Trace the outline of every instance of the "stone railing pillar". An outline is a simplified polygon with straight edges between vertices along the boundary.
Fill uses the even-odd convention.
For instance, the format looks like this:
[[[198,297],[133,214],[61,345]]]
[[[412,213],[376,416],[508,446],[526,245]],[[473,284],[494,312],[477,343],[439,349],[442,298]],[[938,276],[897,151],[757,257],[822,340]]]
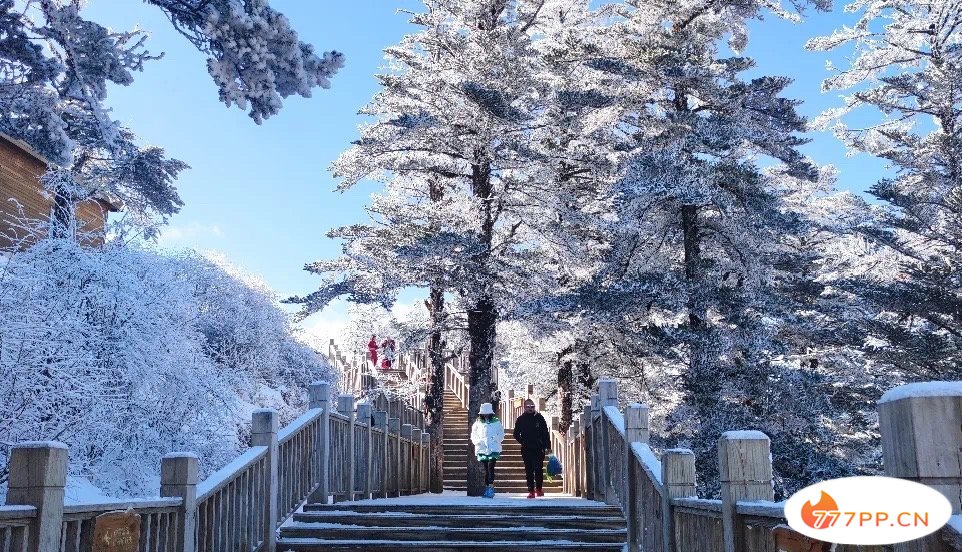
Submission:
[[[661,474],[664,491],[662,502],[663,521],[662,525],[663,533],[664,552],[674,552],[677,548],[675,542],[674,517],[670,500],[675,498],[696,496],[696,485],[695,454],[689,449],[670,449],[663,451],[661,459],[662,474]]]
[[[32,506],[36,508],[37,513],[29,528],[28,552],[60,551],[68,450],[66,445],[58,442],[23,442],[12,447],[8,466],[9,474],[6,504]]]
[[[348,417],[347,426],[347,444],[345,453],[347,461],[344,471],[346,479],[346,494],[335,496],[335,501],[346,500],[350,501],[354,499],[355,485],[356,460],[355,447],[355,433],[354,429],[356,418],[354,407],[354,396],[349,394],[343,394],[338,396],[337,401],[337,409],[339,414]]]
[[[178,515],[177,526],[175,530],[173,548],[178,551],[189,552],[194,552],[196,548],[195,538],[197,485],[198,481],[198,456],[192,453],[171,453],[163,457],[161,461],[161,479],[160,496],[181,498],[183,503]]]
[[[878,405],[884,469],[887,476],[906,479],[929,486],[948,498],[954,516],[962,513],[962,429],[962,382],[923,382],[898,387],[885,393]],[[894,545],[895,552],[933,552],[943,550],[937,532],[924,538]]]
[[[263,517],[265,536],[264,550],[274,550],[276,541],[276,531],[278,523],[278,475],[279,465],[278,440],[279,420],[277,412],[271,409],[260,409],[254,411],[252,415],[252,425],[251,446],[264,446],[268,447],[267,462],[268,473],[267,478],[269,488],[265,502],[261,507],[265,509]]]
[[[721,490],[725,552],[734,552],[746,549],[742,540],[742,532],[738,526],[736,506],[738,501],[774,500],[772,484],[772,469],[770,453],[770,441],[767,435],[759,431],[730,431],[723,434],[719,440],[718,448],[719,460],[719,475]]]
[[[308,388],[310,409],[321,409],[323,412],[319,421],[320,425],[318,450],[320,471],[318,488],[310,495],[310,501],[315,503],[328,504],[329,498],[330,450],[330,385],[326,382],[314,382]]]

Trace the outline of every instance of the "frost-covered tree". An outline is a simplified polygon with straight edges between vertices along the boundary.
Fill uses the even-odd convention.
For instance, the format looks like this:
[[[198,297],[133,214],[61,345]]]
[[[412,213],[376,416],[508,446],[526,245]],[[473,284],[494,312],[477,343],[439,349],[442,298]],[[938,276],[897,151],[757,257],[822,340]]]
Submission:
[[[711,491],[715,464],[711,451],[721,430],[750,427],[776,432],[776,426],[764,422],[772,417],[770,398],[791,389],[792,368],[777,358],[795,350],[785,341],[786,333],[804,332],[803,309],[817,298],[819,289],[806,274],[813,274],[817,257],[796,241],[811,231],[811,222],[785,202],[795,182],[815,179],[817,169],[798,152],[806,122],[794,111],[797,103],[780,95],[791,80],[779,76],[742,77],[755,62],[737,53],[746,45],[748,21],[769,14],[793,18],[798,14],[777,9],[767,2],[675,2],[666,4],[630,1],[616,7],[618,18],[603,34],[601,54],[588,64],[622,79],[606,92],[618,95],[619,125],[633,140],[614,194],[616,224],[612,224],[607,264],[567,302],[581,315],[580,341],[601,352],[598,372],[621,376],[637,389],[639,380],[653,386],[644,392],[662,408],[671,441],[696,449],[703,488]],[[726,53],[721,42],[726,39],[734,54]]]
[[[386,192],[375,196],[369,209],[374,223],[341,229],[331,235],[346,239],[343,258],[308,266],[309,270],[328,275],[320,291],[303,299],[310,312],[340,294],[359,300],[389,300],[398,289],[411,286],[431,289],[427,306],[432,315],[432,356],[435,374],[429,399],[429,431],[435,439],[440,431],[442,386],[441,331],[457,323],[444,304],[449,293],[464,310],[470,346],[471,417],[475,416],[480,404],[492,400],[491,376],[498,320],[513,315],[529,295],[554,286],[566,270],[574,270],[577,263],[559,264],[560,253],[545,253],[549,248],[566,249],[566,232],[577,225],[576,217],[592,207],[577,190],[590,170],[584,167],[605,155],[589,147],[594,136],[563,124],[600,99],[589,93],[591,83],[578,80],[578,58],[565,59],[561,29],[581,26],[587,3],[426,0],[424,12],[412,15],[412,24],[423,28],[387,51],[391,73],[379,76],[383,89],[362,112],[376,120],[362,129],[362,138],[333,165],[345,188],[367,177],[384,180]],[[469,470],[469,493],[479,493],[484,488],[477,469]]]
[[[96,249],[80,247],[73,239],[43,239],[24,251],[8,251],[0,270],[0,442],[4,446],[26,440],[60,440],[70,445],[70,475],[86,477],[111,496],[153,496],[159,457],[171,451],[192,450],[201,455],[203,474],[212,473],[246,447],[252,409],[273,406],[287,422],[304,411],[307,384],[316,379],[336,380],[321,356],[298,342],[287,317],[276,305],[276,299],[266,287],[242,275],[222,261],[202,258],[193,254],[163,255],[113,242]],[[6,486],[6,454],[0,453],[0,490]]]
[[[887,279],[852,279],[846,288],[879,313],[865,324],[876,340],[870,350],[874,358],[885,363],[907,380],[930,379],[958,379],[962,374],[962,229],[962,57],[962,14],[956,1],[870,0],[849,4],[845,11],[860,12],[854,27],[845,26],[831,35],[811,40],[807,48],[818,50],[854,49],[850,65],[839,68],[823,82],[823,90],[849,90],[843,106],[824,113],[821,122],[826,125],[834,121],[835,134],[854,152],[864,152],[884,159],[894,171],[893,175],[876,183],[869,191],[890,207],[887,217],[875,229],[864,233],[898,254],[899,264]],[[859,113],[867,124],[854,126],[847,123],[849,113]]]
[[[83,17],[81,0],[1,0],[0,11],[0,131],[27,143],[48,160],[50,172],[43,182],[54,198],[53,234],[65,236],[71,223],[73,204],[93,196],[123,202],[125,209],[139,224],[149,225],[178,211],[182,204],[173,183],[179,172],[187,167],[183,162],[167,158],[162,148],[140,145],[131,130],[111,118],[106,102],[108,83],[128,86],[147,61],[159,58],[145,50],[146,33],[138,28],[127,32],[115,32]],[[344,62],[337,51],[317,56],[310,45],[300,42],[286,19],[263,0],[240,2],[224,0],[149,0],[151,4],[163,10],[177,30],[208,57],[208,68],[224,103],[250,109],[250,115],[257,123],[279,111],[281,99],[295,93],[308,97],[315,86],[329,87],[328,80]]]

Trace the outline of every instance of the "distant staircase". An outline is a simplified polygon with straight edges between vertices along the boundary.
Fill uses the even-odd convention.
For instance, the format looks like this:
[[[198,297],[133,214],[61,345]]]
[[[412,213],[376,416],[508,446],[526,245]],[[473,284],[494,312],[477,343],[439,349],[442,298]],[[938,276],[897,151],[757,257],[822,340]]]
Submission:
[[[470,427],[468,423],[468,413],[454,393],[446,388],[444,398],[444,445],[443,488],[447,490],[466,491],[467,465],[468,455],[475,452],[470,440]],[[504,441],[501,459],[497,462],[495,487],[496,493],[528,493],[520,445],[507,430]],[[563,493],[563,487],[559,477],[552,482],[545,480],[543,489],[546,493]],[[498,412],[499,419],[503,413]]]
[[[429,504],[355,503],[346,502],[333,505],[307,504],[303,513],[294,514],[293,522],[281,527],[276,549],[280,552],[319,552],[429,550],[433,552],[528,551],[546,552],[580,550],[604,552],[621,552],[626,541],[626,524],[619,508],[587,501],[574,507],[569,500],[558,506],[551,505],[558,500],[524,501],[489,501],[479,498],[476,503]]]

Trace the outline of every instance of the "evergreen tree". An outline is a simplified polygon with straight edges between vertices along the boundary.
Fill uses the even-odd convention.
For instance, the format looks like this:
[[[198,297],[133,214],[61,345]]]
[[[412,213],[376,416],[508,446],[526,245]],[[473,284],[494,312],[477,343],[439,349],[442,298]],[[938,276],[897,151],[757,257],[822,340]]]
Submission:
[[[842,107],[827,111],[820,120],[824,126],[835,120],[834,133],[854,152],[868,153],[884,159],[896,172],[876,183],[869,191],[890,207],[882,223],[864,233],[898,255],[898,266],[881,278],[861,278],[849,280],[844,288],[878,313],[864,324],[875,340],[868,351],[906,381],[926,379],[949,380],[962,378],[962,229],[962,49],[962,14],[956,1],[872,0],[850,4],[845,11],[862,11],[855,25],[809,42],[809,49],[824,50],[854,47],[853,61],[823,82],[823,90],[852,90]],[[852,128],[844,121],[851,112],[869,113],[871,124]]]
[[[806,122],[795,112],[796,102],[780,96],[790,79],[766,76],[746,80],[742,76],[755,62],[736,53],[746,45],[748,21],[765,13],[771,5],[761,2],[718,3],[680,2],[665,4],[629,1],[619,8],[620,19],[606,32],[605,57],[592,63],[623,78],[620,101],[625,111],[621,124],[631,132],[634,143],[616,190],[616,224],[607,265],[580,292],[574,304],[585,306],[602,320],[592,333],[608,343],[602,347],[635,359],[636,373],[656,374],[645,379],[672,387],[657,391],[664,397],[678,393],[666,421],[670,441],[696,450],[703,492],[715,490],[717,465],[712,451],[720,432],[734,428],[755,428],[775,433],[777,426],[767,423],[781,406],[770,399],[791,389],[797,373],[779,357],[795,352],[784,337],[801,326],[798,312],[817,297],[821,289],[803,274],[810,273],[816,256],[795,241],[810,230],[811,223],[784,203],[795,181],[814,180],[817,169],[798,152]],[[735,56],[722,53],[720,43],[727,35]],[[784,456],[775,459],[780,470]]]
[[[425,2],[425,12],[412,15],[412,23],[424,29],[386,51],[394,72],[378,77],[383,88],[362,112],[377,120],[362,129],[362,138],[335,162],[334,171],[346,188],[367,177],[383,177],[387,192],[372,199],[373,224],[340,229],[331,235],[347,239],[342,259],[307,266],[309,270],[330,275],[319,291],[300,300],[310,313],[340,294],[360,301],[389,300],[397,290],[410,285],[432,290],[428,306],[433,316],[432,354],[435,376],[430,401],[432,425],[440,425],[441,385],[440,331],[450,314],[443,306],[445,292],[453,295],[464,310],[470,347],[470,418],[474,418],[481,403],[493,401],[491,380],[498,321],[513,315],[527,297],[557,284],[560,255],[544,253],[550,242],[575,224],[575,214],[587,211],[578,194],[571,191],[581,183],[583,158],[604,157],[573,131],[559,132],[558,121],[577,116],[580,106],[595,98],[572,88],[556,91],[544,61],[554,55],[556,68],[575,67],[575,60],[563,60],[563,45],[537,41],[538,37],[558,37],[568,15],[576,19],[587,10],[572,9],[569,3],[435,0]],[[468,493],[478,494],[484,489],[480,469],[469,469]],[[569,70],[568,82],[575,82],[577,71]],[[568,262],[562,270],[573,270],[577,262]]]
[[[167,157],[162,147],[138,145],[132,131],[111,118],[106,104],[108,83],[128,86],[147,61],[160,58],[145,49],[145,31],[115,32],[83,17],[80,0],[29,0],[19,7],[14,0],[1,0],[0,11],[0,131],[23,141],[48,160],[49,173],[42,181],[54,199],[52,235],[63,236],[70,233],[74,204],[93,196],[122,203],[133,220],[144,227],[163,222],[183,206],[173,183],[187,164]],[[344,63],[340,54],[332,51],[318,58],[310,45],[300,42],[284,17],[261,0],[253,2],[154,0],[148,2],[162,9],[175,27],[208,57],[208,68],[226,105],[250,106],[250,116],[257,122],[278,112],[282,98],[294,94],[309,96],[314,86],[329,86],[328,78]]]

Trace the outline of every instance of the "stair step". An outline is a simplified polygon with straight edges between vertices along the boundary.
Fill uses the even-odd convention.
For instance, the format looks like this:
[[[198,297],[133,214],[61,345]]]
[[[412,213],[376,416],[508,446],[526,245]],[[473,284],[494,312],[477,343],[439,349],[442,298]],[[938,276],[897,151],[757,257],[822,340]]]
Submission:
[[[373,541],[294,539],[282,538],[277,540],[277,550],[296,552],[391,552],[401,550],[441,552],[484,552],[495,551],[500,552],[529,551],[533,548],[540,552],[565,552],[570,551],[621,552],[624,544],[575,542],[537,541],[518,542],[514,541],[451,542],[437,541]]]
[[[377,501],[357,502],[344,502],[333,504],[305,504],[304,512],[320,512],[343,511],[375,513],[404,513],[434,515],[447,515],[452,513],[452,509],[456,508],[458,513],[491,513],[491,507],[480,499],[477,504],[459,504],[455,506],[442,504],[401,504],[388,501],[381,503]],[[558,505],[546,503],[531,503],[523,501],[510,501],[510,505],[502,502],[497,503],[497,512],[501,514],[508,513],[515,514],[589,517],[594,516],[609,517],[622,515],[620,508],[589,501],[574,506],[566,504]]]
[[[280,528],[280,535],[285,538],[314,538],[323,540],[354,540],[360,537],[371,540],[418,541],[479,542],[487,539],[516,542],[521,541],[538,541],[542,540],[607,543],[624,543],[626,533],[624,529],[582,529],[573,527],[557,528],[539,528],[534,531],[528,526],[501,527],[495,530],[472,527],[448,527],[426,526],[412,528],[388,527],[362,527],[358,526],[304,523],[295,522]]]
[[[509,527],[514,526],[551,528],[558,527],[576,527],[586,529],[623,529],[625,524],[621,517],[588,517],[575,519],[542,514],[533,514],[527,515],[517,514],[507,517],[500,514],[469,513],[471,514],[450,514],[443,516],[424,514],[407,514],[400,517],[405,527],[417,527],[425,525],[451,527],[488,528]],[[398,527],[399,516],[391,514],[383,515],[343,511],[341,512],[315,512],[295,513],[293,517],[294,522],[311,523],[327,523],[373,527]]]

